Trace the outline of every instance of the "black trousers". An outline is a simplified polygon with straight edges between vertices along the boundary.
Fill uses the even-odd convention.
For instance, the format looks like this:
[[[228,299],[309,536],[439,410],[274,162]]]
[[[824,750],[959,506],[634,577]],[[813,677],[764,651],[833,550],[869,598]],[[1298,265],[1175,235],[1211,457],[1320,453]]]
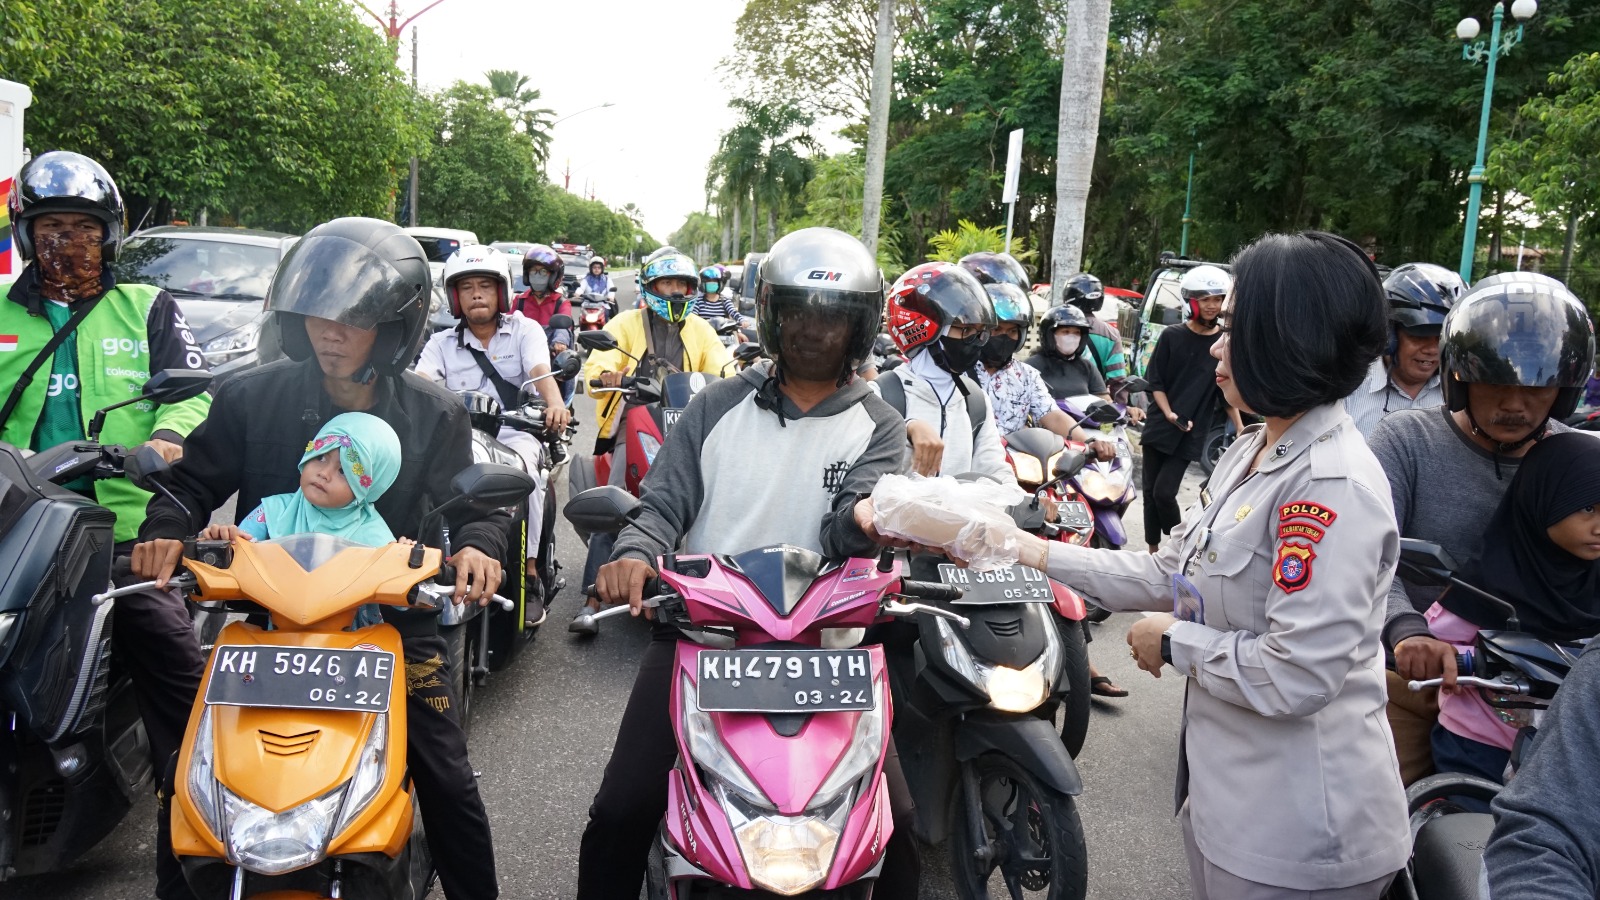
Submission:
[[[677,639],[677,632],[659,627],[643,656],[602,782],[589,811],[589,819],[580,844],[577,900],[635,900],[641,891],[650,845],[667,810],[668,775],[678,756],[670,714],[670,690]],[[911,796],[891,740],[885,766],[895,830],[885,848],[884,864],[874,891],[874,898],[917,898],[921,864],[913,835],[913,810]]]
[[[127,668],[149,744],[152,770],[157,779],[165,769],[168,760],[180,747],[205,666],[185,600],[179,592],[151,590],[116,598],[111,616],[112,646],[116,658]],[[119,588],[144,580],[132,575],[114,580]]]
[[[416,790],[425,832],[445,897],[449,900],[493,900],[498,894],[492,838],[486,812],[468,756],[467,740],[457,714],[444,639],[436,634],[405,636],[403,643],[407,680],[407,763]],[[157,896],[163,900],[194,900],[171,848],[169,802],[175,781],[175,759],[162,768],[168,774],[160,793],[157,847]]]
[[[1178,455],[1170,455],[1145,445],[1143,452],[1144,519],[1146,543],[1152,546],[1159,545],[1161,536],[1168,533],[1181,522],[1182,510],[1176,498],[1191,460]]]

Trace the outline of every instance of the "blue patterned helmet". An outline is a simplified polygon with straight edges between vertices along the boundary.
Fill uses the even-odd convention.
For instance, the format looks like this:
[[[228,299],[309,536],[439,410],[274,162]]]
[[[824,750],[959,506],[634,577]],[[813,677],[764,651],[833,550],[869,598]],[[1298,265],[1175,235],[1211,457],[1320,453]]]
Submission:
[[[670,322],[682,322],[688,314],[690,306],[698,291],[700,279],[695,262],[688,256],[676,253],[663,255],[647,263],[640,274],[641,290],[647,307],[658,316]],[[665,278],[682,278],[691,282],[688,291],[681,295],[662,295],[655,290],[656,282]]]

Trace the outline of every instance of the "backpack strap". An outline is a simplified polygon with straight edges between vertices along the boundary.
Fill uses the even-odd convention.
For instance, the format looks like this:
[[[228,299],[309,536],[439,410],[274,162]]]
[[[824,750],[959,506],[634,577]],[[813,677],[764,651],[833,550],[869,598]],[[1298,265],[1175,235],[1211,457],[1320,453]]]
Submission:
[[[966,376],[961,376],[966,412],[968,416],[972,434],[975,441],[982,426],[989,416],[988,402],[985,392],[972,380]],[[881,398],[904,418],[906,414],[906,397],[904,383],[895,371],[890,371],[875,381]]]
[[[104,297],[104,292],[99,296],[82,302],[63,326],[57,330],[20,375],[0,411],[0,426],[8,421],[37,372],[47,361],[52,361],[56,350],[70,337]]]
[[[459,334],[460,346],[471,354],[475,362],[494,387],[504,410],[513,410],[517,408],[521,389],[512,385],[498,372],[483,350],[466,344]]]
[[[907,409],[906,398],[904,385],[895,371],[889,371],[875,381],[881,398],[904,419]]]
[[[974,445],[983,424],[989,417],[989,407],[986,393],[971,379],[967,376],[961,376],[961,380],[965,382],[965,399],[966,411],[969,418]]]

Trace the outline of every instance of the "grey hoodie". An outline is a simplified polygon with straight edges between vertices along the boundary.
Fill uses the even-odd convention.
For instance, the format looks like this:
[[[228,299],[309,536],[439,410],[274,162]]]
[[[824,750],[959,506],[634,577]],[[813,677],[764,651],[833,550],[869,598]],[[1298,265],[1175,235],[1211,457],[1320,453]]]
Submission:
[[[630,557],[655,565],[658,556],[668,552],[735,554],[754,548],[785,543],[813,550],[830,559],[872,554],[876,548],[855,523],[853,511],[858,498],[868,495],[882,475],[900,471],[906,442],[903,419],[857,378],[804,414],[777,390],[770,362],[764,361],[732,377],[713,383],[694,397],[663,444],[641,486],[642,512],[619,536],[611,559]]]
[[[1596,748],[1600,748],[1600,642],[1596,642],[1570,671],[1528,753],[1527,761],[1491,805],[1496,823],[1484,856],[1493,900],[1593,900],[1600,895],[1600,769],[1596,763]]]

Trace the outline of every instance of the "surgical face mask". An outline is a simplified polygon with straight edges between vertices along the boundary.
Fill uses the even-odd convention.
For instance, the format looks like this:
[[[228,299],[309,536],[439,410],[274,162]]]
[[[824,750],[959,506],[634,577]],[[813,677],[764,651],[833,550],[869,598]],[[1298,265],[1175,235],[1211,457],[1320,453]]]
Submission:
[[[980,357],[985,364],[999,368],[1009,364],[1021,343],[1020,339],[994,333],[982,349]]]
[[[66,303],[96,296],[102,291],[102,242],[99,234],[79,231],[38,234],[35,239],[36,253],[40,269],[41,291],[46,297]]]
[[[548,272],[534,271],[527,277],[527,283],[530,290],[536,293],[542,293],[550,289],[552,277]]]
[[[1073,331],[1064,333],[1058,333],[1054,339],[1057,352],[1063,356],[1070,357],[1076,353],[1081,345],[1081,336]]]

